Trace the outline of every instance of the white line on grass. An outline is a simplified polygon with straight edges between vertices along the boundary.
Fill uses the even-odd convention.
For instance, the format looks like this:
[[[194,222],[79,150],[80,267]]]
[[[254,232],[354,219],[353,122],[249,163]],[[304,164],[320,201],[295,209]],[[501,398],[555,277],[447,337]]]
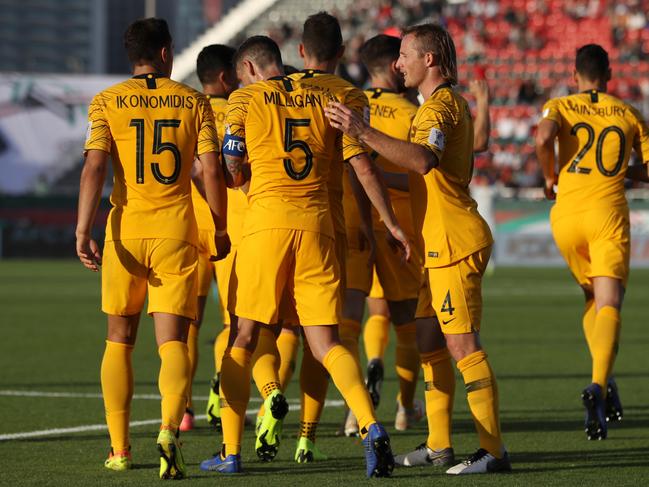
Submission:
[[[24,390],[0,390],[0,396],[25,397],[67,398],[86,398],[103,399],[101,393],[84,393],[62,392],[36,391]],[[160,394],[133,394],[133,400],[160,400]],[[207,400],[209,396],[193,396],[193,400]],[[260,401],[260,398],[251,398],[251,401]]]
[[[38,438],[38,437],[53,436],[92,431],[105,431],[107,428],[105,424],[94,424],[92,425],[84,425],[66,428],[56,428],[43,430],[4,434],[0,435],[0,441],[6,441],[19,439]],[[160,423],[161,419],[148,419],[150,420],[131,421],[129,426],[134,427]],[[327,400],[324,407],[339,407],[344,405],[344,401],[340,400]],[[290,403],[289,410],[294,411],[299,409],[298,401],[294,400],[289,400]],[[258,410],[258,408],[246,410],[246,414],[255,414]],[[194,418],[198,420],[203,420],[207,419],[206,415],[198,415]]]

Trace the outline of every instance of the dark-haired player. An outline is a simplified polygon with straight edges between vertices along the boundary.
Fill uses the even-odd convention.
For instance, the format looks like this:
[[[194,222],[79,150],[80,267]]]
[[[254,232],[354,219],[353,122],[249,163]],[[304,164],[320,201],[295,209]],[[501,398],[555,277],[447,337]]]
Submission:
[[[192,399],[192,385],[198,362],[198,336],[211,283],[215,273],[227,276],[228,270],[232,266],[234,251],[229,253],[227,257],[215,263],[210,260],[210,256],[214,254],[214,226],[211,211],[205,197],[201,161],[196,159],[192,176],[192,201],[198,228],[198,278],[197,317],[190,325],[187,340],[191,370],[187,407],[180,426],[181,431],[193,430],[194,422],[194,415]],[[214,115],[218,139],[223,141],[225,110],[228,96],[237,86],[238,82],[233,64],[234,48],[225,45],[215,44],[203,48],[197,58],[196,70],[203,92],[209,101]],[[218,335],[214,345],[214,354],[217,373],[212,381],[207,407],[208,421],[215,426],[219,423],[218,392],[218,372],[220,368],[220,358],[227,342],[229,317],[222,307],[224,330]],[[233,248],[238,243],[243,210],[246,204],[244,195],[239,191],[228,190],[228,232]],[[221,297],[227,290],[220,286],[219,291]],[[217,280],[219,284],[227,280],[225,276]],[[222,297],[219,302],[224,302]]]
[[[577,282],[583,289],[586,301],[583,319],[583,329],[592,359],[592,383],[584,389],[581,396],[586,412],[585,430],[588,439],[605,439],[607,435],[607,421],[621,420],[622,410],[615,382],[611,376],[617,351],[621,323],[620,313],[629,272],[630,240],[629,210],[624,191],[624,179],[632,149],[641,157],[646,165],[630,169],[630,175],[647,174],[646,162],[649,158],[649,128],[637,110],[606,92],[611,73],[607,52],[600,45],[590,44],[577,49],[574,77],[579,93],[550,100],[544,106],[536,137],[536,151],[544,172],[546,198],[557,201],[551,211],[550,220],[555,241]],[[555,138],[559,145],[558,160],[554,151]]]
[[[152,315],[161,363],[159,378],[162,420],[157,442],[160,453],[160,478],[181,478],[185,476],[185,467],[178,440],[178,430],[186,406],[190,364],[186,344],[189,322],[196,318],[197,229],[191,202],[190,175],[194,159],[197,154],[203,167],[205,193],[213,215],[217,259],[229,252],[229,241],[226,231],[226,197],[223,175],[219,164],[217,138],[212,112],[206,98],[195,90],[169,79],[172,66],[172,41],[166,21],[150,18],[131,23],[125,34],[125,45],[133,71],[133,77],[96,95],[89,108],[89,126],[85,147],[86,159],[81,176],[76,241],[77,255],[87,268],[98,272],[102,257],[91,233],[110,155],[115,176],[111,202],[113,206],[108,219],[102,269],[102,309],[108,316],[107,340],[101,368],[101,379],[107,423],[111,441],[111,452],[104,466],[115,471],[131,468],[129,432],[129,417],[133,386],[131,358],[142,308],[148,295],[148,313]]]

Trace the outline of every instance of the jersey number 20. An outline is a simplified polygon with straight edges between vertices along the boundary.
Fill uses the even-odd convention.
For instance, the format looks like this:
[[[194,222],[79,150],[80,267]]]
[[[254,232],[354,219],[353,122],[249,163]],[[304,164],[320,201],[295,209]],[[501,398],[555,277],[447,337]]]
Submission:
[[[621,169],[624,162],[625,147],[626,141],[624,132],[618,126],[609,126],[602,130],[597,139],[596,152],[595,156],[597,167],[601,174],[608,177],[612,177],[618,174]],[[570,165],[566,172],[582,174],[589,174],[592,169],[577,166],[590,149],[595,141],[595,131],[591,125],[581,121],[572,127],[570,134],[575,136],[579,130],[585,130],[588,136],[585,144],[581,149]],[[618,135],[620,144],[618,158],[613,168],[609,170],[605,167],[603,159],[603,148],[606,137],[612,132]]]

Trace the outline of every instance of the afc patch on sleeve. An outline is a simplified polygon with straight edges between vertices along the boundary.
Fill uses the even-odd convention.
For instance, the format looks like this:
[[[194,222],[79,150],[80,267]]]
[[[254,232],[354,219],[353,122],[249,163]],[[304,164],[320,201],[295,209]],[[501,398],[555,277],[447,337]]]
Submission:
[[[90,138],[92,130],[92,123],[91,119],[88,123],[86,134],[86,143]]]
[[[246,146],[244,138],[236,136],[226,133],[223,141],[222,150],[223,154],[232,156],[237,157],[244,157],[246,152]]]
[[[549,108],[545,108],[542,113],[542,118],[547,118],[547,116],[548,116],[550,112]]]
[[[428,143],[439,150],[443,151],[445,147],[445,136],[442,131],[438,129],[433,127],[430,131],[428,139]]]

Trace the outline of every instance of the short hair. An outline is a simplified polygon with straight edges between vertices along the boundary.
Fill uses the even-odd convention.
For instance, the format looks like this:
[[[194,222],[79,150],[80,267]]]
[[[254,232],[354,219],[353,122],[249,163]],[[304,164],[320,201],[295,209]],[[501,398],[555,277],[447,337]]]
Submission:
[[[202,49],[197,58],[196,70],[199,79],[202,84],[213,82],[217,79],[218,75],[222,72],[235,69],[233,61],[236,50],[229,46],[221,44],[213,44],[207,46]]]
[[[238,65],[244,58],[248,58],[257,64],[260,68],[264,68],[270,65],[283,66],[281,52],[277,44],[269,37],[260,35],[256,35],[245,40],[239,47],[235,55],[234,64]]]
[[[597,44],[587,44],[577,49],[576,53],[575,70],[581,75],[591,81],[605,80],[610,69],[609,58],[607,51]]]
[[[336,58],[343,44],[341,29],[337,18],[324,11],[322,11],[308,17],[304,23],[302,37],[302,43],[307,54],[314,57],[317,61],[322,62],[329,61]]]
[[[438,25],[427,23],[406,28],[403,32],[403,36],[413,35],[417,41],[417,49],[421,57],[427,52],[432,52],[438,59],[440,72],[443,78],[452,85],[458,84],[456,49],[453,40],[447,30]]]
[[[124,43],[129,61],[134,64],[140,61],[155,61],[157,58],[161,49],[165,47],[170,48],[172,44],[172,38],[166,20],[159,18],[148,18],[134,21],[127,29],[124,35]]]
[[[399,58],[400,46],[401,40],[397,37],[381,34],[368,40],[360,47],[359,52],[360,59],[371,75],[383,71],[393,62]]]

